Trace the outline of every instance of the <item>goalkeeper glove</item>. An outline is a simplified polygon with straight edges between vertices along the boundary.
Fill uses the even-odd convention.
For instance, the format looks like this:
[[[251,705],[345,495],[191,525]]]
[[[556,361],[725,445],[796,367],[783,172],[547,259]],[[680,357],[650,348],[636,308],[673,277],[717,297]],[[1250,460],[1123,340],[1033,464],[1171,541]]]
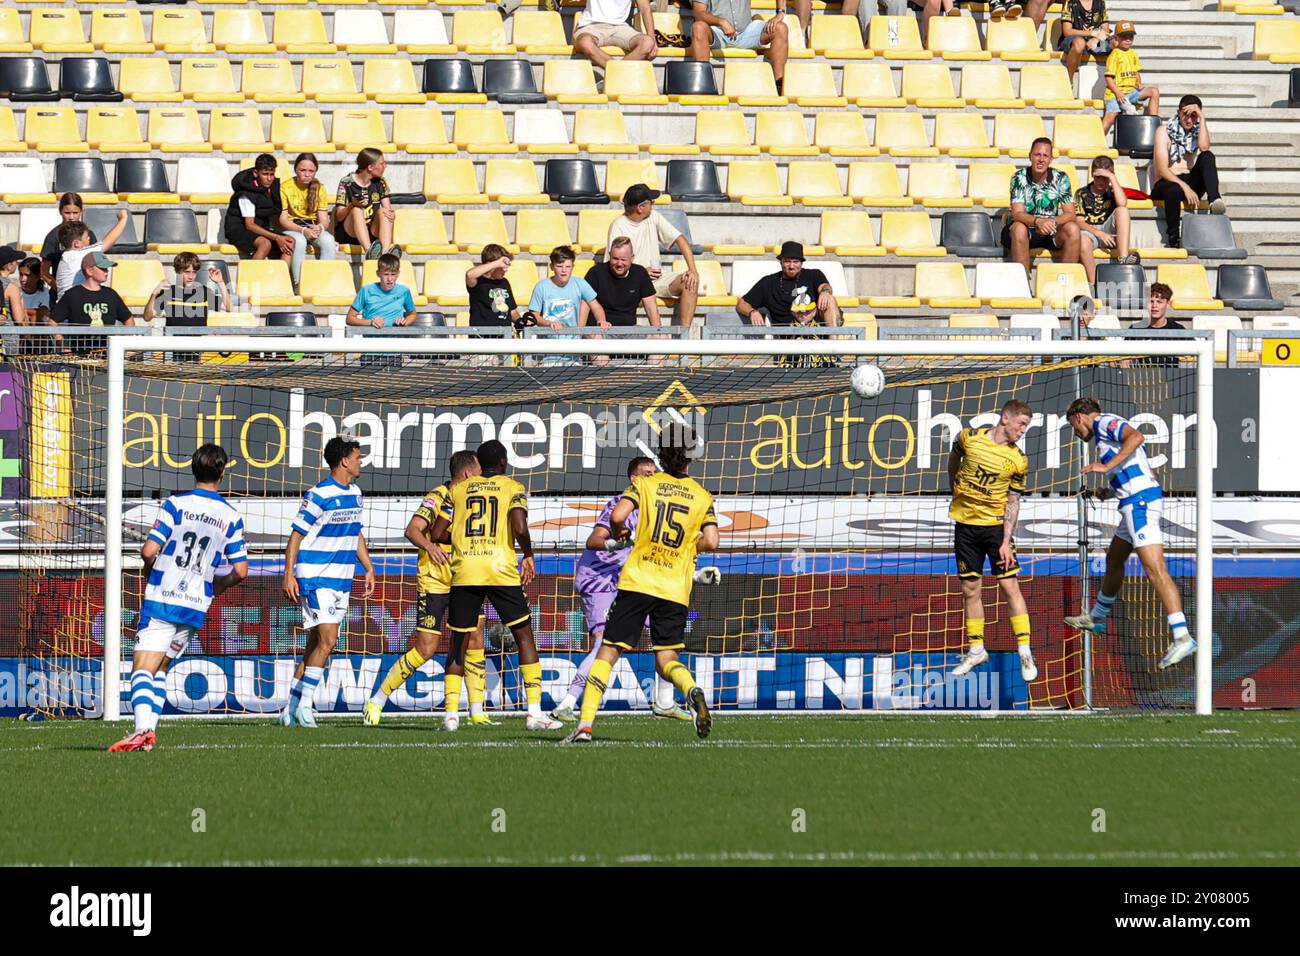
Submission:
[[[715,566],[709,566],[698,569],[692,577],[695,582],[701,584],[716,585],[721,584],[722,576],[720,569]]]
[[[621,550],[632,546],[633,542],[630,534],[628,537],[621,539],[610,538],[606,540],[603,547],[605,551],[611,552]]]

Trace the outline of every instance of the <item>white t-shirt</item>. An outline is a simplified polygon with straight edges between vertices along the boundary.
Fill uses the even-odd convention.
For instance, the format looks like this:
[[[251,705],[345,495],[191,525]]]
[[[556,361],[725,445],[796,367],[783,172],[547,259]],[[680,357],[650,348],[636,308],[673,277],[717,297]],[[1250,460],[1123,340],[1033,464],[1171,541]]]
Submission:
[[[631,0],[588,0],[587,4],[574,29],[579,29],[592,23],[605,24],[627,24],[631,14],[632,5]]]
[[[56,274],[56,285],[58,296],[62,296],[67,290],[82,283],[85,277],[81,270],[81,264],[85,256],[91,254],[104,251],[102,244],[97,243],[78,250],[65,250],[60,260]]]
[[[671,223],[656,210],[652,210],[647,219],[635,224],[625,215],[621,215],[612,222],[607,237],[607,249],[616,237],[627,236],[632,242],[634,262],[648,269],[662,269],[661,261],[660,246],[673,244],[681,234]]]

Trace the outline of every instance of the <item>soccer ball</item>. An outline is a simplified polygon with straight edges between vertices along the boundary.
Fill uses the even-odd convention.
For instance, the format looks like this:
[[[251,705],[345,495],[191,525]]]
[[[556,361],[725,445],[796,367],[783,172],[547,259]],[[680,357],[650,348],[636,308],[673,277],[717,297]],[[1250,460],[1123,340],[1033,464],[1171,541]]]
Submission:
[[[869,399],[877,397],[882,393],[885,386],[885,376],[881,369],[875,364],[865,364],[854,367],[851,378],[851,385],[854,392],[860,397]]]

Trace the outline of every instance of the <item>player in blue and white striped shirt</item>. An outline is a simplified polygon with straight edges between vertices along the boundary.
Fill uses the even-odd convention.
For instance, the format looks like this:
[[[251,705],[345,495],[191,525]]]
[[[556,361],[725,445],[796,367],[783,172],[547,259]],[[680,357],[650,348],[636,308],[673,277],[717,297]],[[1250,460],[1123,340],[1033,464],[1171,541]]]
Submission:
[[[133,733],[109,747],[109,752],[150,751],[156,742],[156,726],[166,700],[166,673],[172,662],[182,654],[191,639],[202,629],[213,598],[247,578],[248,568],[243,519],[218,491],[228,459],[226,451],[214,444],[205,444],[195,451],[190,465],[197,486],[191,491],[173,495],[165,501],[140,552],[148,577],[136,635],[131,678],[131,704],[135,720]],[[216,569],[224,563],[231,567],[226,574],[216,576]]]
[[[1188,628],[1180,594],[1166,566],[1160,525],[1163,513],[1163,494],[1142,446],[1146,440],[1138,428],[1119,416],[1103,413],[1095,399],[1083,398],[1073,401],[1065,414],[1077,437],[1096,446],[1099,458],[1082,469],[1083,476],[1093,473],[1108,475],[1110,486],[1119,506],[1121,520],[1107,553],[1106,571],[1091,613],[1064,618],[1069,627],[1102,633],[1123,582],[1125,562],[1135,549],[1166,612],[1172,640],[1158,666],[1163,670],[1189,657],[1197,646]]]
[[[323,454],[331,474],[308,491],[293,522],[285,557],[284,595],[302,608],[304,628],[308,634],[305,654],[296,671],[287,706],[280,716],[281,725],[316,727],[312,702],[325,665],[337,642],[340,625],[347,615],[350,593],[358,559],[365,570],[365,597],[370,597],[375,587],[375,576],[363,533],[363,494],[355,482],[360,475],[362,458],[359,441],[336,436],[327,441]]]

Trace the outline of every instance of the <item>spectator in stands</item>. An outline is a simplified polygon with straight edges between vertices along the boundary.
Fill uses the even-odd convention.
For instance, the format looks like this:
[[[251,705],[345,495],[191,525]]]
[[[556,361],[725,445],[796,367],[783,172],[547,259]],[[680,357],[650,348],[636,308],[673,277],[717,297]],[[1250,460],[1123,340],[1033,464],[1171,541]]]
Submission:
[[[316,246],[320,260],[333,260],[336,256],[336,243],[330,227],[330,212],[323,185],[316,178],[319,163],[313,153],[302,153],[293,161],[294,176],[282,182],[280,189],[281,209],[278,226],[293,239],[291,273],[294,284],[299,285],[302,266],[310,246]]]
[[[1085,329],[1090,326],[1096,315],[1096,304],[1091,296],[1081,294],[1073,297],[1070,302],[1068,312],[1064,319],[1067,329],[1071,329],[1076,318],[1081,329]]]
[[[469,293],[470,325],[482,327],[511,327],[522,320],[510,283],[505,277],[512,261],[507,251],[500,244],[491,243],[482,248],[480,264],[472,267],[465,274],[465,284]]]
[[[587,0],[584,10],[575,23],[573,34],[573,47],[575,52],[589,59],[596,68],[603,70],[611,57],[600,48],[612,45],[624,51],[626,60],[653,60],[657,53],[651,0],[635,0],[645,33],[639,32],[629,24],[633,0]]]
[[[1086,54],[1107,55],[1111,48],[1111,37],[1105,0],[1067,0],[1065,15],[1061,20],[1062,35],[1057,48],[1064,54],[1063,62],[1072,81]]]
[[[629,187],[623,195],[624,214],[612,221],[607,234],[607,249],[615,237],[624,236],[632,240],[633,260],[646,269],[653,283],[656,297],[677,300],[678,324],[689,325],[694,317],[698,294],[699,278],[691,245],[684,235],[655,209],[654,202],[662,193],[640,182]],[[680,273],[664,272],[660,246],[674,244],[686,262],[686,271]]]
[[[281,190],[276,176],[277,162],[274,156],[264,153],[257,156],[252,167],[237,172],[231,181],[232,195],[226,212],[223,231],[227,241],[236,247],[241,257],[260,260],[293,256],[294,242],[292,237],[278,231],[281,211]]]
[[[10,246],[0,246],[0,316],[1,324],[14,324],[25,325],[30,324],[23,301],[20,281],[16,278],[19,265],[25,258],[24,253]]]
[[[1137,264],[1138,256],[1130,251],[1130,221],[1126,195],[1115,174],[1113,160],[1104,155],[1094,159],[1090,167],[1090,182],[1075,192],[1074,201],[1080,232],[1080,255],[1090,286],[1096,287],[1096,264],[1094,252],[1097,248],[1115,249],[1120,264]]]
[[[828,279],[821,270],[804,268],[805,259],[802,244],[791,241],[783,242],[779,256],[780,270],[759,279],[738,303],[736,309],[739,315],[755,325],[813,325],[836,326],[841,325],[841,313]]]
[[[197,278],[201,263],[198,256],[190,251],[176,255],[173,261],[175,281],[171,283],[163,282],[154,290],[145,306],[143,320],[145,325],[152,325],[156,316],[161,316],[168,327],[195,327],[207,325],[209,311],[231,311],[231,297],[222,272],[214,267],[209,267],[207,278],[211,284],[197,282]]]
[[[1210,151],[1211,139],[1200,98],[1194,95],[1186,95],[1180,101],[1177,115],[1158,128],[1155,137],[1153,159],[1154,178],[1153,199],[1164,204],[1169,247],[1181,248],[1181,210],[1184,203],[1191,208],[1196,208],[1203,193],[1208,200],[1210,213],[1221,214],[1227,210],[1220,191],[1215,154]]]
[[[1173,295],[1172,288],[1164,283],[1156,282],[1149,288],[1148,319],[1131,327],[1125,338],[1140,340],[1151,337],[1132,334],[1139,330],[1184,330],[1186,326],[1169,318],[1167,314]],[[1132,365],[1165,366],[1175,366],[1180,363],[1176,356],[1154,356],[1133,360]]]
[[[19,265],[19,287],[24,308],[30,321],[42,322],[48,319],[50,310],[50,293],[42,274],[42,261],[36,257],[28,257]]]
[[[55,226],[46,236],[40,254],[42,265],[41,277],[53,292],[58,265],[62,258],[63,250],[58,241],[59,226]],[[84,207],[82,197],[74,192],[68,192],[59,197],[59,210],[63,223],[82,221]],[[94,232],[89,231],[89,241],[92,244],[99,241]]]
[[[608,245],[605,262],[596,264],[589,272],[586,280],[596,293],[596,299],[604,315],[596,318],[601,327],[637,325],[637,306],[644,309],[650,326],[661,326],[654,284],[646,268],[634,262],[633,240],[626,236],[617,236]]]
[[[788,31],[782,15],[767,21],[752,15],[751,0],[692,0],[693,20],[689,54],[697,61],[709,61],[711,49],[766,50],[766,56],[770,60],[778,94],[782,94],[785,67],[788,56]],[[785,2],[778,0],[778,14],[785,14]]]
[[[1010,20],[1018,18],[1024,10],[1023,5],[1017,0],[990,0],[989,15],[990,20],[1006,19]]]
[[[1104,99],[1103,132],[1109,131],[1121,112],[1128,114],[1138,114],[1138,103],[1145,102],[1146,115],[1156,115],[1159,111],[1159,89],[1154,86],[1143,86],[1141,78],[1141,63],[1138,54],[1132,49],[1136,34],[1134,23],[1128,20],[1120,20],[1117,25],[1113,47],[1107,57],[1105,71],[1106,90]]]
[[[593,312],[597,324],[604,326],[607,322],[602,306],[596,300],[596,292],[585,279],[573,275],[576,256],[572,248],[566,245],[554,248],[549,258],[551,273],[549,277],[537,283],[530,298],[529,309],[539,326],[554,329],[561,329],[588,324],[588,314]]]
[[[53,325],[136,325],[135,320],[118,293],[107,285],[109,270],[116,264],[97,251],[84,255],[76,267],[83,280],[80,284],[69,288],[57,301],[52,314]],[[103,339],[93,340],[78,338],[78,342],[83,348],[104,348]],[[69,257],[65,255],[65,266]]]
[[[112,248],[125,230],[129,213],[125,210],[118,210],[116,223],[103,240],[97,243],[92,241],[89,228],[80,220],[65,222],[59,226],[58,241],[63,254],[56,271],[55,280],[59,298],[72,287],[81,283],[84,278],[80,268],[81,263],[87,255],[106,252]]]
[[[378,281],[364,286],[358,292],[346,316],[347,325],[367,326],[377,329],[398,326],[410,326],[416,319],[414,300],[409,288],[397,281],[400,273],[401,261],[397,256],[386,254],[379,258],[377,265]]]
[[[386,254],[400,258],[402,250],[391,243],[396,216],[390,201],[390,190],[385,178],[386,160],[381,150],[368,147],[358,153],[356,170],[340,179],[334,207],[335,237],[339,243],[358,243],[365,251],[366,259],[377,259]]]
[[[1010,213],[1001,235],[1001,245],[1009,250],[1012,259],[1031,272],[1030,253],[1032,249],[1047,249],[1060,254],[1060,261],[1067,263],[1080,263],[1080,231],[1068,177],[1064,171],[1051,167],[1052,145],[1050,138],[1040,137],[1033,141],[1029,155],[1030,165],[1017,170],[1010,182]]]

